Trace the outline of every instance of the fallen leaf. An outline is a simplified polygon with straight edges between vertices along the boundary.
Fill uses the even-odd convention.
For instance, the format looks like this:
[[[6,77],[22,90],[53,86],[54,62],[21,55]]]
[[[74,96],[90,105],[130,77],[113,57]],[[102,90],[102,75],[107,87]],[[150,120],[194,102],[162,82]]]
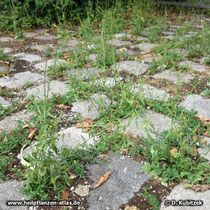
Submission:
[[[69,193],[67,189],[65,189],[62,194],[62,200],[68,200],[69,198]]]
[[[28,138],[31,139],[33,138],[35,134],[38,130],[39,129],[35,128],[29,133]]]
[[[197,153],[198,155],[198,152],[196,148],[194,147],[192,148],[196,155]]]
[[[57,29],[58,29],[58,26],[55,24],[52,25]]]
[[[60,104],[56,106],[59,108],[64,109],[69,109],[71,107],[63,104]]]
[[[174,158],[176,159],[177,158],[177,154],[178,150],[175,148],[174,148],[170,150],[170,155]]]
[[[13,167],[14,163],[12,160],[8,168],[9,171],[12,167]]]
[[[97,188],[105,182],[106,182],[106,181],[110,175],[111,173],[111,171],[108,172],[101,176],[99,180],[96,185],[93,186],[93,189],[96,189]]]
[[[93,121],[93,119],[87,118],[85,119],[80,123],[77,123],[76,126],[76,128],[83,128],[84,131],[88,131],[92,125]]]
[[[27,128],[31,125],[27,124],[22,127],[23,128]]]
[[[91,64],[87,63],[86,65],[88,68],[91,67]]]
[[[202,139],[200,143],[203,144],[206,142],[208,142],[208,139],[203,139],[203,141]]]
[[[24,147],[28,145],[26,143],[21,149],[20,154],[21,164],[24,166],[29,167],[30,165],[30,169],[33,170],[34,170],[34,166],[33,168],[30,163],[24,160],[23,155],[22,157],[23,149],[26,148]]]
[[[66,59],[71,57],[71,55],[67,53],[62,55],[65,57],[64,58]]]
[[[197,185],[190,187],[192,189],[197,192],[201,191],[202,192],[206,191],[210,189],[210,185],[204,184],[205,185],[198,184]]]
[[[210,125],[210,119],[204,117],[200,114],[194,115],[197,117],[206,125],[208,125],[206,126]]]

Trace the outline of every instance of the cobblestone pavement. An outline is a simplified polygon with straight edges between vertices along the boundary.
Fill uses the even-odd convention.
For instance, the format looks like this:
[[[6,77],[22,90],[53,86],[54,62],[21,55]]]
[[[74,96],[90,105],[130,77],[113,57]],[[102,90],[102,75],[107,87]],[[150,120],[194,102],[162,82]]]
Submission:
[[[209,82],[205,79],[209,77],[210,67],[204,64],[202,58],[191,60],[187,56],[189,52],[184,49],[178,48],[175,50],[179,55],[183,55],[183,60],[179,62],[178,66],[188,66],[189,71],[179,72],[166,69],[148,76],[147,72],[150,71],[150,64],[155,60],[161,59],[162,55],[154,55],[153,49],[160,44],[149,43],[146,37],[135,37],[131,35],[122,33],[123,34],[114,34],[112,40],[105,40],[111,45],[116,47],[116,52],[120,54],[123,50],[130,56],[141,55],[141,61],[134,59],[124,59],[109,67],[109,71],[117,71],[122,74],[116,78],[106,74],[105,70],[101,68],[90,66],[80,69],[69,69],[67,72],[67,77],[74,77],[86,81],[95,76],[99,77],[92,81],[95,85],[101,85],[110,88],[120,81],[129,82],[127,77],[123,77],[123,75],[132,74],[134,78],[141,78],[145,80],[146,84],[140,85],[133,80],[132,92],[141,95],[145,98],[163,101],[167,101],[174,96],[174,89],[177,84],[182,85],[183,89],[194,81],[204,81],[202,91],[192,92],[188,91],[183,97],[182,101],[178,102],[178,106],[184,106],[186,110],[195,110],[205,118],[210,118],[210,100],[207,96],[200,94],[205,88],[209,88]],[[65,48],[60,48],[62,40],[57,38],[52,30],[48,29],[39,29],[24,33],[27,46],[16,44],[19,42],[10,36],[4,36],[0,37],[0,41],[3,47],[3,52],[13,57],[13,65],[9,66],[0,63],[0,70],[5,76],[0,78],[0,87],[9,90],[14,90],[15,94],[11,97],[5,96],[0,96],[0,103],[4,107],[12,106],[14,101],[18,101],[21,105],[23,109],[9,116],[2,117],[0,123],[0,130],[10,132],[18,126],[18,121],[21,120],[27,122],[35,113],[25,113],[24,104],[32,94],[36,100],[44,99],[44,87],[50,79],[50,74],[44,78],[44,72],[55,65],[63,65],[68,64],[65,58],[60,59],[44,57],[44,53],[50,48],[54,52],[58,51],[62,52],[70,49],[76,52],[78,44],[81,44],[81,40],[75,39],[65,40]],[[119,209],[122,204],[126,204],[142,186],[145,183],[150,179],[151,175],[142,173],[141,168],[144,163],[132,159],[128,156],[124,156],[120,157],[109,151],[109,158],[107,163],[102,165],[87,165],[87,175],[90,179],[95,180],[108,171],[113,171],[107,182],[99,188],[93,191],[89,191],[86,197],[90,210],[109,209]],[[156,133],[171,129],[176,129],[177,124],[172,124],[172,119],[165,115],[151,110],[147,110],[142,117],[137,117],[122,120],[121,125],[125,126],[125,131],[132,133],[135,137],[140,136],[146,137],[148,133],[155,139],[157,134],[151,133],[149,129],[153,127]],[[185,189],[183,183],[179,183],[165,199],[174,200],[186,199],[201,200],[204,202],[204,206],[194,207],[175,207],[171,206],[167,207],[162,199],[161,209],[210,209],[209,199],[210,195],[210,189],[203,192],[196,192],[190,189]],[[96,102],[99,98],[106,106],[110,106],[111,102],[106,95],[99,93],[95,93],[89,99],[78,102],[73,102],[68,116],[72,115],[80,114],[82,119],[88,118],[95,119],[99,116],[99,112],[101,108]],[[85,140],[87,144],[94,144],[100,140],[96,137],[90,137],[88,133],[84,133],[81,128],[72,126],[61,127],[59,134],[64,135],[64,138],[58,138],[57,145],[59,148],[64,147],[74,148]],[[23,207],[9,207],[5,205],[5,201],[9,199],[22,200],[24,196],[18,187],[23,184],[19,181],[11,180],[0,183],[0,210],[27,209]],[[65,80],[61,77],[57,77],[50,81],[48,98],[67,93],[69,88]],[[180,26],[172,25],[167,30],[162,32],[162,40],[166,39],[170,40],[177,39],[176,32]],[[205,146],[198,149],[199,154],[210,161],[209,151]],[[24,158],[33,151],[33,144],[23,151]],[[97,61],[97,54],[91,53],[87,59],[93,63]],[[196,32],[187,32],[186,36],[196,36]],[[199,22],[193,19],[190,24],[199,26]],[[91,44],[86,47],[90,50],[97,47]],[[164,84],[170,84],[164,87],[160,85],[160,81],[164,81]],[[182,40],[186,37],[182,36],[177,38]],[[122,38],[126,35],[126,42]],[[144,126],[149,122],[149,126]]]

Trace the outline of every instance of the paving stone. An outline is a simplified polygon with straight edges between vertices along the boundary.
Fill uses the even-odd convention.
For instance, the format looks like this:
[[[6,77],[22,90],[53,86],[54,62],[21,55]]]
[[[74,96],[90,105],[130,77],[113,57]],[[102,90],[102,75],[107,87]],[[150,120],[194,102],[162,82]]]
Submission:
[[[118,82],[122,80],[122,78],[120,77],[116,78],[104,78],[94,81],[93,84],[96,85],[105,86],[109,88],[115,86]]]
[[[124,119],[121,123],[122,126],[125,126],[125,132],[130,132],[135,136],[142,136],[146,138],[148,133],[151,137],[155,138],[158,134],[166,130],[170,130],[173,127],[175,127],[175,123],[173,126],[172,121],[172,119],[159,113],[148,110],[144,110],[142,116],[138,117],[135,117],[130,120],[131,119]]]
[[[173,36],[174,34],[174,32],[170,31],[164,31],[160,33],[164,34],[162,35]]]
[[[11,37],[0,37],[0,42],[7,42],[15,40]]]
[[[71,148],[82,147],[84,150],[86,145],[93,145],[100,139],[97,137],[91,137],[88,133],[83,131],[81,128],[71,127],[66,129],[65,130],[58,133],[57,136],[58,136],[56,141],[55,142],[56,145],[58,149],[65,148]],[[25,149],[23,150],[22,154],[23,158],[27,158],[28,156],[32,155],[32,152],[36,150],[36,148],[37,142],[34,142],[34,143]],[[21,158],[20,154],[16,157],[19,159]]]
[[[186,33],[189,35],[194,36],[198,34],[198,32],[192,32],[190,31]]]
[[[47,71],[50,67],[51,66],[57,65],[55,66],[61,65],[65,63],[66,63],[66,61],[61,59],[52,59],[39,63],[35,64],[34,66],[35,68],[40,70],[43,71],[46,69]]]
[[[165,90],[161,90],[149,85],[146,84],[141,87],[137,88],[132,87],[131,91],[136,94],[137,93],[144,98],[146,98],[156,100],[167,101],[170,97],[170,96]]]
[[[110,68],[118,69],[116,70],[122,71],[124,70],[128,72],[136,75],[137,76],[142,74],[146,72],[149,67],[149,65],[147,64],[142,63],[135,61],[124,61],[116,63],[116,65],[114,65]]]
[[[11,48],[5,47],[2,49],[4,54],[7,54],[12,52],[14,50]]]
[[[100,94],[93,94],[89,100],[85,100],[80,102],[75,102],[71,105],[73,106],[71,111],[74,112],[81,114],[81,115],[85,120],[85,118],[89,118],[93,119],[97,118],[99,114],[99,110],[100,108],[98,104],[103,104],[103,106],[108,106],[110,105],[110,101],[104,94],[98,95]]]
[[[43,76],[37,73],[26,72],[16,73],[13,77],[9,78],[10,77],[0,78],[0,85],[1,87],[5,86],[9,88],[18,88],[22,87],[28,82],[35,82],[41,80],[43,80]]]
[[[0,71],[3,72],[8,72],[9,71],[9,67],[4,65],[0,65]]]
[[[6,205],[6,201],[13,200],[22,200],[24,199],[24,195],[23,193],[20,189],[20,187],[23,187],[22,183],[19,182],[15,180],[10,180],[12,181],[7,181],[0,183],[0,209],[3,210],[26,210],[29,208],[26,206],[8,206]]]
[[[30,32],[24,32],[23,35],[27,38],[35,37],[37,34],[38,33]]]
[[[39,36],[38,36],[33,37],[39,40],[52,40],[58,38],[56,36],[52,35],[41,35]]]
[[[201,96],[200,95],[192,94],[193,95],[188,95],[185,100],[181,103],[180,102],[180,106],[182,106],[186,109],[190,111],[192,110],[192,109],[196,111],[204,117],[206,118],[210,118],[210,99],[205,99]]]
[[[142,43],[132,46],[132,48],[138,48],[142,51],[149,51],[153,50],[153,47],[154,49],[157,45],[158,47],[158,44]]]
[[[123,41],[116,39],[111,39],[113,40],[110,40],[109,39],[108,44],[112,45],[116,47],[129,46],[132,44],[130,41]]]
[[[179,82],[184,83],[186,84],[190,82],[194,77],[188,74],[184,73],[173,72],[169,70],[166,70],[153,76],[154,78],[159,79],[165,79],[170,81],[175,84],[177,84]]]
[[[172,40],[176,37],[172,35],[167,35],[169,36],[162,36],[163,39],[167,39]]]
[[[186,50],[181,48],[176,48],[170,51],[175,52],[181,55],[188,55],[189,53],[190,52]]]
[[[50,82],[49,89],[48,98],[50,98],[55,94],[57,94],[61,95],[69,91],[69,89],[68,89],[66,84],[63,82],[58,81],[54,80]],[[26,92],[27,96],[33,95],[37,98],[42,99],[44,99],[44,84],[42,84],[38,86],[31,89],[27,89]],[[48,86],[48,85],[46,82],[46,91]]]
[[[191,209],[200,210],[208,210],[210,205],[210,190],[208,190],[204,192],[196,192],[191,189],[186,189],[184,188],[184,184],[180,184],[176,186],[166,198],[166,200],[176,200],[174,201],[183,200],[202,200],[204,204],[205,205],[199,206],[178,206],[171,206],[167,207],[164,205],[164,201],[162,202],[161,207],[160,209],[163,210],[165,209],[170,210],[175,210],[173,209],[180,210],[193,210]]]
[[[41,52],[42,52],[46,51],[50,48],[54,46],[50,44],[45,44],[47,45],[37,45],[31,46],[31,49],[33,49],[37,50]]]
[[[35,29],[34,31],[37,33],[43,34],[48,32],[48,29],[42,28],[44,29]]]
[[[42,60],[41,56],[32,54],[22,53],[18,53],[13,55],[14,57],[18,57],[19,59],[27,61],[31,63],[33,62],[40,61]]]
[[[208,147],[209,147],[210,143],[210,138],[206,137],[203,138],[206,140],[206,145],[200,145],[202,146],[198,149],[198,153],[203,157],[209,161],[210,164],[210,151]]]
[[[143,174],[141,170],[142,164],[125,156],[120,157],[116,155],[112,152],[109,152],[109,158],[107,162],[103,164],[97,164],[87,165],[88,175],[89,178],[94,181],[93,186],[97,182],[102,175],[110,171],[112,172],[111,174],[105,183],[99,187],[89,192],[88,202],[89,208],[87,209],[92,210],[107,209],[118,210],[121,204],[125,204],[133,197],[135,192],[139,191],[141,187],[151,176],[147,174]]]
[[[147,38],[146,37],[138,36],[134,38],[136,39],[134,40],[139,41],[147,41]]]
[[[4,106],[4,107],[12,105],[9,103],[9,102],[2,97],[0,95],[0,105]]]
[[[192,70],[200,72],[205,72],[206,70],[210,70],[210,68],[205,65],[189,61],[183,61],[178,64],[181,66],[189,66]]]
[[[153,62],[153,60],[157,60],[161,59],[162,56],[160,55],[155,55],[155,56],[151,54],[145,54],[141,57],[142,61],[149,63]]]
[[[85,69],[78,70],[80,69],[76,70],[75,69],[73,70],[68,70],[66,73],[70,76],[74,76],[78,79],[88,79],[88,77],[98,76],[99,73],[104,72],[102,69],[94,68],[96,67],[93,67]]]
[[[20,120],[25,121],[29,121],[31,117],[35,115],[36,114],[32,113],[25,114],[25,110],[22,111],[17,113],[16,113],[11,116],[9,116],[0,121],[0,130],[5,130],[9,132],[10,131],[14,130],[18,125],[18,121]]]
[[[130,34],[122,33],[117,33],[119,34],[114,34],[112,35],[116,38],[122,38],[126,37],[130,38],[132,36]]]
[[[78,44],[79,44],[79,41],[75,39],[73,40],[68,40],[64,43],[71,48],[76,49]]]

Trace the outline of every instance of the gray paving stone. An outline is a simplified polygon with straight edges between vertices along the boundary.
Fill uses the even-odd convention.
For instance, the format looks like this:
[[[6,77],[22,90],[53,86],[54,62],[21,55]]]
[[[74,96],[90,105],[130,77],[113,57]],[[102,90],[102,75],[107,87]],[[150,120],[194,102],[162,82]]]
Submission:
[[[172,35],[167,35],[169,36],[162,36],[163,39],[167,39],[172,40],[176,37]]]
[[[165,79],[170,81],[175,84],[179,83],[178,82],[187,84],[188,83],[194,78],[194,77],[189,74],[183,73],[173,72],[169,70],[166,70],[153,76],[154,78],[159,79]]]
[[[149,51],[153,50],[157,45],[158,47],[158,44],[142,43],[140,44],[138,44],[131,47],[134,48],[138,48],[142,51]]]
[[[8,54],[12,52],[14,50],[11,48],[5,47],[2,49],[4,54]]]
[[[110,105],[110,101],[104,94],[98,95],[100,94],[93,94],[89,100],[85,100],[80,102],[75,102],[71,105],[73,106],[71,111],[74,112],[81,114],[81,115],[85,120],[85,118],[89,118],[94,119],[98,117],[99,113],[100,106],[97,104],[102,104],[103,108],[104,106],[108,106]]]
[[[30,32],[24,32],[23,35],[27,38],[35,37],[37,34],[38,33]]]
[[[73,49],[76,49],[78,44],[79,44],[79,41],[75,39],[71,40],[67,40],[65,43],[66,45]]]
[[[165,209],[170,210],[175,210],[173,209],[180,210],[208,210],[210,206],[210,190],[208,190],[204,192],[196,192],[190,189],[186,189],[184,188],[184,184],[180,184],[176,186],[166,198],[166,199],[171,201],[172,200],[178,201],[179,200],[201,200],[205,203],[204,204],[203,206],[171,206],[167,207],[164,205],[164,201],[162,202],[161,207],[160,209],[163,210]]]
[[[13,55],[14,57],[18,57],[19,59],[27,61],[31,63],[33,62],[40,61],[42,60],[41,56],[32,54],[24,53],[18,53]]]
[[[94,81],[93,84],[96,85],[105,86],[109,88],[115,86],[118,82],[122,80],[122,78],[120,77],[118,78],[104,78]]]
[[[71,127],[66,129],[65,130],[58,133],[57,136],[55,143],[58,149],[65,148],[77,148],[75,147],[86,149],[86,146],[90,145],[94,145],[99,139],[98,137],[91,137],[88,133],[83,131],[82,128]],[[22,154],[23,158],[28,158],[26,157],[31,156],[33,151],[36,151],[37,143],[38,142],[35,142],[30,145],[30,146],[23,150]],[[18,154],[17,158],[19,159],[21,158],[20,154]]]
[[[8,132],[13,130],[18,126],[18,122],[19,120],[24,121],[29,121],[31,117],[35,115],[36,114],[32,113],[25,114],[25,110],[24,109],[23,111],[16,113],[11,116],[9,116],[0,121],[0,130],[6,130]]]
[[[35,64],[34,66],[35,68],[40,70],[43,71],[46,69],[47,71],[50,67],[51,66],[57,65],[55,66],[61,65],[65,63],[66,63],[66,61],[61,59],[52,59],[39,63]]]
[[[31,49],[33,49],[37,50],[41,52],[42,52],[46,51],[50,48],[54,46],[50,44],[45,44],[47,45],[37,45],[31,46]]]
[[[22,183],[19,182],[15,180],[10,180],[12,181],[7,181],[0,183],[0,209],[3,210],[26,210],[29,208],[26,206],[8,206],[6,205],[6,201],[11,200],[22,200],[24,199],[24,195],[22,191],[21,192],[20,187],[23,187]]]
[[[8,72],[9,71],[9,67],[8,67],[4,65],[0,65],[0,71],[3,72]]]
[[[39,40],[52,40],[58,38],[56,36],[52,35],[41,35],[39,36],[38,36],[33,37]]]
[[[146,72],[149,67],[149,65],[147,64],[142,63],[135,61],[124,61],[116,63],[116,65],[114,65],[110,68],[116,69],[120,71],[123,71],[124,70],[128,72],[136,75],[137,76],[138,76]]]
[[[35,29],[34,32],[37,33],[43,34],[49,31],[47,30],[49,29],[42,28],[44,29]]]
[[[113,40],[110,40],[109,39],[108,44],[112,45],[116,47],[129,46],[132,44],[130,41],[123,41],[116,39],[111,39]]]
[[[102,69],[94,68],[96,67],[93,67],[85,69],[72,70],[68,70],[67,73],[70,76],[74,76],[78,79],[87,79],[89,77],[98,76],[99,73],[104,72]]]
[[[69,89],[68,89],[66,84],[63,82],[58,81],[54,80],[50,82],[49,89],[48,98],[51,98],[54,94],[58,94],[61,95],[69,91]],[[33,95],[37,98],[42,99],[44,99],[44,84],[42,84],[38,86],[30,89],[27,89],[26,92],[27,96],[29,96]],[[46,92],[47,90],[48,85],[46,82]]]
[[[203,157],[208,160],[209,164],[210,162],[210,151],[208,147],[209,147],[210,143],[210,138],[206,137],[203,138],[206,140],[207,140],[206,145],[200,145],[202,146],[198,149],[198,153]]]
[[[134,40],[139,41],[147,41],[147,38],[146,37],[138,36],[134,38],[136,39]]]
[[[173,36],[174,34],[174,32],[170,31],[164,31],[160,33],[164,34],[162,35]]]
[[[189,53],[190,52],[186,50],[181,48],[176,48],[170,51],[174,52],[173,51],[181,55],[188,55]]]
[[[170,97],[170,96],[165,90],[161,90],[149,85],[146,84],[141,87],[137,88],[135,88],[133,87],[131,90],[133,93],[138,94],[144,98],[146,98],[156,100],[167,101]]]
[[[63,131],[58,133],[59,136],[57,141],[56,142],[57,147],[60,148],[74,148],[83,145],[87,144],[88,145],[93,145],[100,139],[97,137],[92,137],[86,132],[82,131],[82,128],[71,127]]]
[[[154,55],[156,56],[149,54],[145,54],[141,57],[142,61],[149,63],[153,62],[153,60],[157,60],[156,61],[160,59],[161,59],[162,56],[160,55]]]
[[[0,85],[1,87],[5,86],[9,88],[18,88],[22,87],[28,82],[35,82],[41,80],[43,80],[43,76],[37,73],[26,72],[16,73],[13,77],[9,78],[10,77],[5,78],[7,77],[3,78],[0,78]]]
[[[114,34],[112,35],[116,38],[122,38],[126,37],[130,38],[132,36],[130,34],[122,33],[117,33],[119,34]]]
[[[121,123],[122,126],[125,127],[125,132],[130,132],[135,136],[142,136],[146,138],[148,134],[152,137],[154,138],[158,136],[158,134],[166,130],[170,130],[173,127],[175,127],[175,124],[172,123],[172,119],[168,117],[163,115],[149,110],[145,110],[142,115],[143,116],[137,117],[135,117],[130,120],[131,119],[124,119]]]
[[[190,111],[193,109],[203,116],[203,117],[208,118],[210,118],[210,99],[205,99],[201,96],[200,95],[192,94],[193,95],[188,95],[185,100],[181,103],[180,102],[180,106],[182,106],[186,109]]]
[[[0,42],[7,42],[15,40],[11,37],[0,37]]]
[[[89,206],[88,210],[103,210],[107,209],[118,210],[121,204],[125,204],[133,197],[135,192],[139,191],[141,187],[151,176],[147,174],[143,174],[141,170],[142,164],[125,156],[120,157],[116,155],[112,152],[109,152],[109,158],[107,162],[103,164],[97,164],[87,165],[88,175],[89,178],[94,181],[93,186],[102,175],[110,171],[112,172],[111,174],[105,183],[99,187],[89,192],[88,202]]]
[[[4,107],[12,105],[9,103],[11,102],[9,102],[2,97],[0,95],[0,105],[4,106]]]
[[[178,64],[181,66],[189,66],[192,70],[200,72],[204,72],[208,70],[210,70],[210,68],[208,66],[201,64],[189,61],[183,61]]]

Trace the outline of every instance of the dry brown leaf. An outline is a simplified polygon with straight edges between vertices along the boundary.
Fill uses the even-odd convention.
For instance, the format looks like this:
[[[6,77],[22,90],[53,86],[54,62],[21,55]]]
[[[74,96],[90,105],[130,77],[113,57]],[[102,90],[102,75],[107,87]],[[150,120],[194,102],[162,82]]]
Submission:
[[[190,187],[192,189],[197,192],[201,191],[202,192],[206,191],[210,189],[210,185],[205,185],[207,184],[202,185],[198,184],[197,185]]]
[[[84,131],[88,131],[92,125],[93,121],[93,119],[87,118],[85,119],[80,123],[77,123],[76,126],[76,128],[83,128]]]
[[[198,152],[196,148],[194,147],[192,148],[196,155],[197,153],[198,155]]]
[[[65,59],[66,59],[71,57],[72,56],[68,53],[64,54],[63,55]]]
[[[55,24],[52,25],[57,29],[58,29],[58,26]]]
[[[210,119],[208,118],[203,117],[201,114],[198,114],[194,116],[198,117],[205,125],[209,126],[207,125],[210,125]]]
[[[35,128],[29,133],[28,138],[31,139],[33,138],[35,134],[38,130],[39,129]]]
[[[170,150],[170,154],[172,157],[176,159],[177,157],[178,150],[175,148],[174,148]]]
[[[97,188],[105,182],[106,182],[106,181],[109,177],[111,173],[111,171],[108,172],[101,176],[99,180],[96,185],[93,186],[93,189],[96,189]]]
[[[59,108],[64,109],[69,109],[71,107],[63,104],[60,104],[56,106]]]
[[[27,128],[31,125],[27,124],[22,127],[23,128]]]
[[[65,189],[62,194],[62,200],[68,200],[69,198],[69,193],[67,189]]]
[[[203,141],[202,139],[200,143],[203,144],[209,141],[207,140],[209,139],[203,139]]]
[[[8,168],[9,171],[12,167],[13,167],[14,163],[12,160]]]
[[[91,67],[91,64],[87,63],[86,65],[88,68]]]

